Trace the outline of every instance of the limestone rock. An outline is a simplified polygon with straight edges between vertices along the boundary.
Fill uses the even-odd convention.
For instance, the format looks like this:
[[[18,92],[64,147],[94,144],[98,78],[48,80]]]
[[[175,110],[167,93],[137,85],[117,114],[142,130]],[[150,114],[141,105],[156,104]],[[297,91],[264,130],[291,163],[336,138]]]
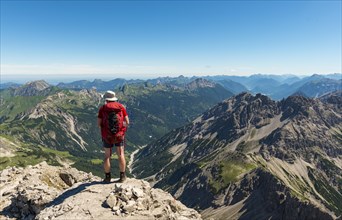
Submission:
[[[118,183],[103,184],[102,182],[98,181],[76,184],[72,187],[64,192],[63,201],[59,199],[55,200],[46,208],[37,215],[36,219],[49,219],[52,215],[54,219],[71,219],[75,217],[75,213],[78,213],[77,219],[120,219],[123,217],[130,219],[202,219],[197,211],[188,208],[178,201],[175,200],[170,194],[158,189],[151,188],[147,182],[139,180],[128,178],[124,184]]]
[[[128,178],[125,183],[114,183],[106,184],[98,177],[79,171],[75,168],[50,166],[44,162],[34,166],[24,168],[8,168],[0,172],[0,190],[1,195],[0,212],[0,219],[23,219],[27,220],[36,219],[40,220],[55,219],[120,219],[124,218],[131,219],[202,219],[197,211],[188,208],[181,203],[175,200],[170,194],[158,189],[154,189],[145,181]]]
[[[144,194],[143,190],[142,190],[138,188],[133,188],[132,191],[133,195],[134,195],[138,198],[145,196],[144,195]]]
[[[0,210],[0,214],[10,218],[33,219],[43,208],[57,197],[64,190],[69,188],[69,186],[77,182],[86,181],[90,181],[96,178],[90,174],[85,173],[69,167],[64,168],[60,167],[49,166],[46,162],[43,162],[34,166],[28,166],[26,169],[13,167],[1,171],[0,176],[0,191],[1,197]]]
[[[109,207],[114,208],[112,207],[116,206],[117,202],[117,198],[114,194],[110,194],[107,199],[106,202]]]

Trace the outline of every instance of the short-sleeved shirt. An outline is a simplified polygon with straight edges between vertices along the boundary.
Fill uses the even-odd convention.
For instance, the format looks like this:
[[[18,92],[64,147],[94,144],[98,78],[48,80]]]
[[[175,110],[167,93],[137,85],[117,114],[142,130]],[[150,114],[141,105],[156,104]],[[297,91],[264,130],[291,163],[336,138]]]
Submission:
[[[124,119],[128,115],[125,108],[121,103],[117,102],[114,103],[121,109]],[[103,116],[105,113],[104,109],[105,105],[107,105],[111,103],[112,102],[109,102],[104,105],[100,107],[98,114],[98,118],[102,118],[101,119],[105,116]],[[105,138],[107,136],[106,131],[106,129],[103,129],[103,124],[101,124],[101,134],[102,138]]]

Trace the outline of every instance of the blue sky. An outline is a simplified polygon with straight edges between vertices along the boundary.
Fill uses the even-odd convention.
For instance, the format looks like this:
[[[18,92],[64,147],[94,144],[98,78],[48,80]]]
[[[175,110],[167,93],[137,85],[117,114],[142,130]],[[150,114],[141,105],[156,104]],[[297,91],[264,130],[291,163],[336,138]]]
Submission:
[[[128,78],[145,78],[157,76],[198,75],[215,75],[219,74],[236,75],[248,75],[256,73],[275,74],[294,74],[307,75],[315,73],[323,74],[341,72],[341,1],[168,1],[20,1],[1,1],[1,77],[18,75],[69,76],[108,76]]]

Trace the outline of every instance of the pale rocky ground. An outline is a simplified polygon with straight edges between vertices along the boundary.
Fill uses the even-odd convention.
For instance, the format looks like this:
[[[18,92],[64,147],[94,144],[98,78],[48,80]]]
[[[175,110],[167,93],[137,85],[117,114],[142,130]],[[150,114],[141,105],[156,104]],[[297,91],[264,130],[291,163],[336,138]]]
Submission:
[[[59,167],[49,166],[44,162],[34,166],[30,166],[26,168],[19,168],[11,167],[0,172],[0,191],[1,195],[0,210],[0,219],[39,219],[43,220],[48,219],[185,219],[202,219],[197,211],[188,208],[178,201],[173,198],[170,194],[158,189],[151,188],[148,182],[131,178],[128,178],[125,183],[117,183],[112,178],[112,183],[104,184],[100,178],[67,166],[63,167]]]
[[[18,146],[14,143],[3,137],[0,137],[0,153],[1,157],[11,157],[15,156],[14,152],[17,147],[18,149]]]

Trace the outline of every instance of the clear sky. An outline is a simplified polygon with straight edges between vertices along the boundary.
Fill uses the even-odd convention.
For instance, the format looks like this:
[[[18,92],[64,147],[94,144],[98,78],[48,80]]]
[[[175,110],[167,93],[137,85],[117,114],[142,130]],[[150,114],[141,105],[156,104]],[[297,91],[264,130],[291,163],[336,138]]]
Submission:
[[[227,74],[228,75],[248,75],[256,73],[273,74],[294,74],[307,75],[315,73],[323,74],[341,72],[341,9],[341,1],[170,1],[5,1],[1,0],[1,76],[27,75],[60,76],[96,76],[107,75],[126,78],[145,78],[157,76],[176,76],[182,74],[186,76]]]

